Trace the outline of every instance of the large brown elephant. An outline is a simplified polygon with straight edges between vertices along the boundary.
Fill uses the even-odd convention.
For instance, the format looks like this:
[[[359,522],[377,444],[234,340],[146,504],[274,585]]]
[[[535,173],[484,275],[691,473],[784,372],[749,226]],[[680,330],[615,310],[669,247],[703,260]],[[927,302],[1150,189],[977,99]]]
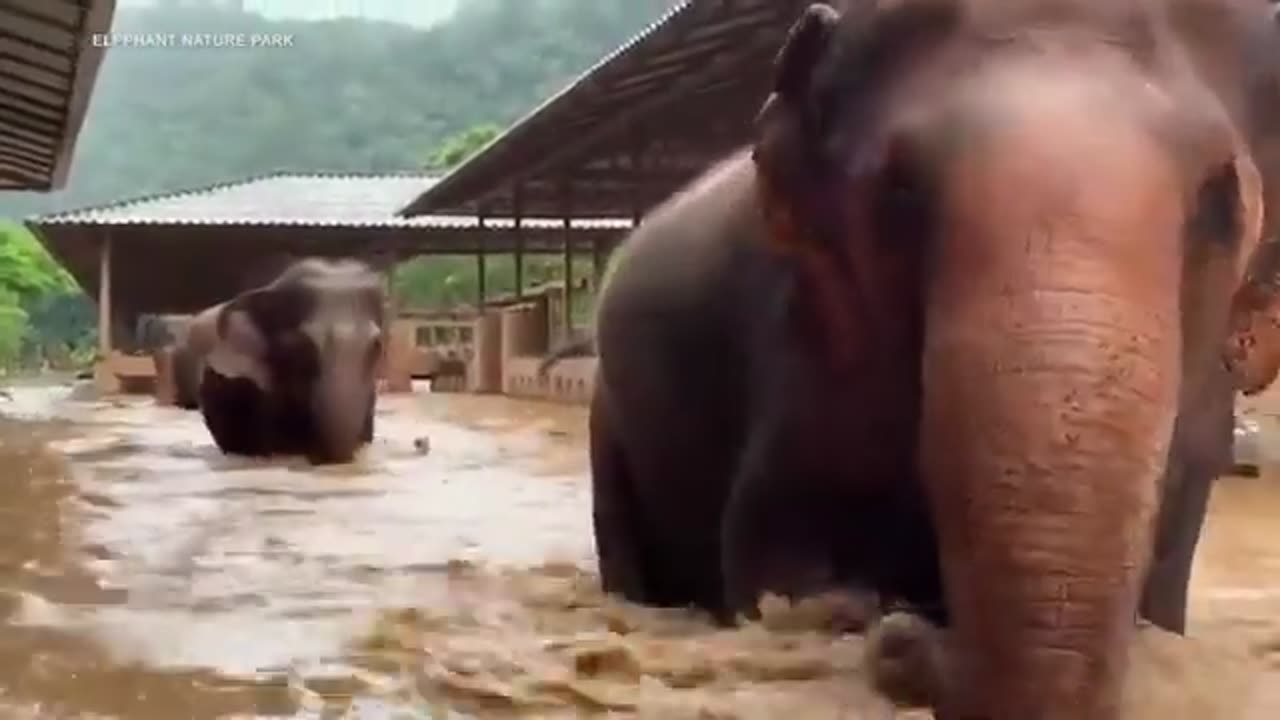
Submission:
[[[350,462],[359,447],[372,440],[377,378],[381,362],[385,305],[382,278],[362,261],[311,259],[296,262],[272,282],[210,309],[215,339],[204,358],[198,401],[210,433],[223,452],[253,456],[304,454],[315,463]]]
[[[867,0],[843,15],[817,4],[797,23],[777,59],[775,87],[757,119],[757,140],[651,213],[616,253],[596,311],[599,375],[590,416],[595,535],[604,587],[646,604],[698,604],[723,615],[751,610],[763,590],[800,595],[834,587],[874,589],[889,603],[906,602],[952,627],[952,675],[938,716],[968,720],[1115,719],[1135,617],[1141,612],[1173,630],[1184,624],[1186,580],[1211,480],[1228,461],[1234,388],[1224,358],[1239,371],[1261,350],[1227,339],[1269,303],[1274,254],[1264,253],[1243,280],[1264,226],[1264,197],[1280,197],[1280,106],[1270,10],[1259,0]]]

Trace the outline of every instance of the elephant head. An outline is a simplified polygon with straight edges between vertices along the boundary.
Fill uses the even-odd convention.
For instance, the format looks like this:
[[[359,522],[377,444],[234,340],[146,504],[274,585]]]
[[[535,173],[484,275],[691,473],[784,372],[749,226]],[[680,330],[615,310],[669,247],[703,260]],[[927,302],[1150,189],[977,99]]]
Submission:
[[[349,461],[360,446],[369,440],[383,340],[384,289],[380,277],[359,261],[308,259],[294,264],[269,285],[241,294],[220,308],[217,319],[218,346],[208,363],[225,376],[250,377],[268,396],[276,434],[318,463]]]
[[[1248,281],[1235,300],[1237,307],[1233,315],[1235,322],[1228,347],[1227,364],[1234,378],[1236,387],[1246,395],[1255,395],[1270,386],[1280,372],[1280,294],[1276,285],[1280,280],[1280,242],[1271,241],[1262,244],[1256,253]]]
[[[916,462],[911,470],[926,490],[938,532],[947,606],[955,643],[943,712],[947,718],[1115,718],[1176,419],[1222,378],[1230,328],[1251,324],[1271,297],[1244,273],[1262,234],[1264,193],[1255,89],[1247,53],[1258,29],[1269,29],[1266,6],[1244,0],[1021,0],[885,0],[857,3],[844,13],[816,4],[797,22],[777,58],[774,89],[760,111],[753,153],[761,202],[775,248],[793,257],[802,300],[819,319],[811,339],[837,369],[896,366],[902,396],[916,399]]]

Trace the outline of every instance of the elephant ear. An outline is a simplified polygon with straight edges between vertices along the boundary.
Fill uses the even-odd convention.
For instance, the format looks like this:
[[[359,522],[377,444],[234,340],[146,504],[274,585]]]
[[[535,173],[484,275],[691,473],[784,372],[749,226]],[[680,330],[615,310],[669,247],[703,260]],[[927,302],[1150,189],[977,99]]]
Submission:
[[[825,4],[814,4],[809,6],[790,29],[774,61],[774,81],[771,94],[767,97],[755,120],[756,136],[752,157],[758,172],[764,207],[773,227],[772,239],[785,249],[798,241],[793,215],[793,201],[804,196],[809,174],[815,166],[819,117],[813,102],[814,75],[821,60],[831,48],[840,24],[840,17],[835,9]]]
[[[1234,380],[1237,389],[1247,395],[1255,395],[1267,389],[1280,373],[1280,243],[1269,237],[1259,245],[1252,258],[1248,275],[1232,302],[1232,327],[1224,354],[1224,361]]]
[[[1237,202],[1235,224],[1242,236],[1244,247],[1252,249],[1244,258],[1243,279],[1231,302],[1231,326],[1224,354],[1225,364],[1232,375],[1237,389],[1247,395],[1254,395],[1268,388],[1280,373],[1280,240],[1274,237],[1263,237],[1265,216],[1264,181],[1256,165],[1241,146],[1237,151],[1233,177],[1237,182]]]
[[[241,294],[227,304],[219,318],[219,331],[221,335],[229,320],[241,314],[265,341],[269,341],[297,328],[302,324],[308,307],[307,288],[294,285],[281,285],[277,283]]]
[[[265,390],[272,386],[273,380],[270,369],[271,338],[278,336],[291,319],[289,303],[283,302],[282,291],[269,287],[243,293],[225,304],[219,312],[216,321],[218,342],[206,361],[210,368],[224,376],[249,378]]]
[[[838,216],[852,167],[855,176],[860,169],[879,167],[875,160],[885,149],[878,148],[873,125],[880,115],[888,88],[904,63],[953,30],[962,18],[959,0],[852,2],[842,15],[826,3],[811,4],[793,25],[775,58],[773,88],[756,117],[752,157],[756,167],[764,210],[771,227],[771,240],[783,249],[803,251],[826,240],[841,220]]]

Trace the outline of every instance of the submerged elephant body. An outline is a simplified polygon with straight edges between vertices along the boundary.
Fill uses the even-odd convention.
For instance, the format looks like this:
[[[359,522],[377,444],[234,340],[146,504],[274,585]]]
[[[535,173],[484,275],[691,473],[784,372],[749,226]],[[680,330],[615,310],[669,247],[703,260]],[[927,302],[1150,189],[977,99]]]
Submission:
[[[599,301],[595,329],[600,368],[590,418],[595,536],[605,588],[646,604],[700,605],[724,615],[751,610],[762,591],[804,594],[835,588],[873,589],[888,603],[905,602],[950,625],[955,642],[940,718],[976,719],[1117,718],[1128,641],[1138,612],[1170,630],[1184,627],[1186,583],[1211,479],[1222,471],[1230,450],[1233,385],[1229,336],[1274,298],[1241,302],[1276,270],[1253,254],[1263,230],[1263,200],[1280,182],[1280,167],[1265,164],[1271,127],[1256,119],[1280,107],[1252,64],[1274,40],[1266,6],[1241,0],[1085,1],[904,0],[860,3],[843,17],[816,5],[797,23],[777,59],[775,86],[757,121],[757,140],[651,214],[617,252]]]
[[[316,462],[348,462],[360,446],[372,441],[377,377],[382,355],[384,292],[380,277],[362,262],[309,259],[294,264],[269,285],[245,293],[202,314],[212,328],[213,341],[200,362],[199,404],[207,427],[223,452],[254,456],[301,454]]]

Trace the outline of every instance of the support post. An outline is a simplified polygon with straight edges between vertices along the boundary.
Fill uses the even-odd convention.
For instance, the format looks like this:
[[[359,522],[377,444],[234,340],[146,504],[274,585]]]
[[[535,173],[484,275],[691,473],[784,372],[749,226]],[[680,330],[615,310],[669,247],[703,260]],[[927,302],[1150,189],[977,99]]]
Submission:
[[[603,245],[603,241],[599,238],[593,238],[591,245],[593,278],[592,279],[592,287],[596,295],[597,301],[601,286],[602,280],[605,268],[605,255]]]
[[[524,184],[522,180],[516,184],[513,191],[513,199],[512,206],[514,241],[515,250],[514,257],[514,294],[517,301],[523,299],[525,287],[524,278],[524,250],[523,207]]]
[[[112,314],[111,301],[112,289],[111,285],[112,251],[112,238],[108,232],[104,236],[100,249],[99,268],[98,316],[99,352],[106,360],[112,349]]]
[[[485,246],[485,237],[487,209],[482,207],[479,211],[477,216],[478,228],[478,251],[476,256],[478,277],[477,286],[477,312],[483,315],[486,309],[487,295],[487,270]]]
[[[642,217],[645,201],[643,197],[644,183],[644,167],[646,144],[643,132],[639,127],[633,127],[631,131],[629,162],[633,189],[630,195],[632,203],[631,211],[632,227],[638,226]]]
[[[386,286],[387,305],[383,336],[383,373],[386,390],[392,393],[412,392],[412,379],[411,356],[413,352],[412,338],[407,341],[401,330],[399,321],[400,301],[396,287],[396,279],[399,256],[393,252],[384,274]]]
[[[573,291],[573,271],[572,264],[573,242],[571,221],[573,210],[572,188],[569,179],[565,177],[561,184],[563,270],[562,329],[562,342],[568,342],[572,339],[573,329],[572,313]]]
[[[100,394],[113,394],[119,392],[121,388],[113,363],[112,333],[113,329],[112,286],[112,256],[113,246],[111,234],[107,231],[103,237],[99,252],[98,324],[99,360],[95,365],[94,372],[95,385]]]

